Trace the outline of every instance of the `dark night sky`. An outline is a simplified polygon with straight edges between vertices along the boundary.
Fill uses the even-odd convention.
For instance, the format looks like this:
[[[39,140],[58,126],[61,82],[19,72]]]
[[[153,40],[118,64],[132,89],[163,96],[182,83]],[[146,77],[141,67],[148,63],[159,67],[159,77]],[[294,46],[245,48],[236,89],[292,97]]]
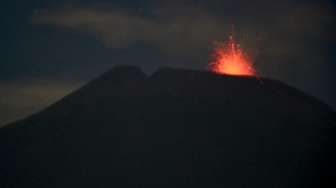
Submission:
[[[263,0],[257,1],[229,0],[172,0],[168,1],[148,0],[114,0],[109,1],[97,0],[61,0],[57,1],[41,0],[6,0],[1,4],[0,57],[0,125],[26,116],[43,108],[117,64],[128,64],[137,65],[147,72],[151,72],[162,66],[182,67],[196,69],[206,69],[214,42],[227,40],[233,25],[236,37],[241,44],[254,58],[257,71],[263,76],[283,81],[320,99],[336,109],[336,92],[335,83],[336,79],[335,28],[335,5],[330,1],[275,1]]]

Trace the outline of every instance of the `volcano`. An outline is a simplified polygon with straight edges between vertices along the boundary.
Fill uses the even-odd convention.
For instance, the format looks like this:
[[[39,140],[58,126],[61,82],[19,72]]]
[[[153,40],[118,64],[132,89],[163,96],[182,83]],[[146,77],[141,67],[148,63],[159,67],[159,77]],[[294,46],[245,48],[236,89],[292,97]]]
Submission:
[[[130,66],[117,66],[91,82],[42,111],[27,118],[0,129],[0,187],[26,188],[31,187],[37,188],[110,187],[126,188],[130,187],[181,188],[192,187],[213,188],[217,187],[288,188],[327,187],[332,185],[335,174],[335,112],[322,102],[298,90],[278,81],[267,79],[259,80],[253,77],[239,77],[214,74],[210,72],[165,68],[160,69],[149,77],[138,68]]]

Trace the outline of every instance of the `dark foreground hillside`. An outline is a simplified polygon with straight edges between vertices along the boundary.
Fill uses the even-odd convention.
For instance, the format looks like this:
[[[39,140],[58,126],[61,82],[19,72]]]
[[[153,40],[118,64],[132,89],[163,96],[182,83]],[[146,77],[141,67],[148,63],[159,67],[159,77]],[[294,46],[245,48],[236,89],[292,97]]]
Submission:
[[[236,188],[288,188],[331,187],[336,174],[334,137],[336,123],[335,114],[328,106],[305,94],[278,81],[251,78],[220,76],[207,72],[162,68],[149,77],[136,67],[116,67],[72,94],[64,98],[47,109],[24,120],[0,129],[0,187],[41,188],[71,188],[75,187],[88,188],[108,187],[113,188],[140,188],[184,188],[188,187],[213,188],[221,187]]]

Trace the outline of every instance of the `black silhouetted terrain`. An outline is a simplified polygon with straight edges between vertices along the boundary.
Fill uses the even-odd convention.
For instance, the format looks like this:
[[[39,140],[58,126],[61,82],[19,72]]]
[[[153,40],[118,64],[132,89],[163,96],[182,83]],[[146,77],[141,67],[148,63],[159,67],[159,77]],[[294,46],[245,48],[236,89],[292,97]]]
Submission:
[[[217,187],[240,188],[246,187],[259,188],[290,188],[327,187],[335,174],[334,149],[335,114],[328,106],[305,94],[280,82],[266,79],[260,80],[254,78],[222,76],[207,72],[162,68],[149,77],[136,67],[117,67],[41,112],[21,121],[0,129],[1,162],[0,187],[65,188],[81,187],[96,188],[100,187],[119,188],[137,187],[150,188],[184,188],[188,187],[213,188]]]

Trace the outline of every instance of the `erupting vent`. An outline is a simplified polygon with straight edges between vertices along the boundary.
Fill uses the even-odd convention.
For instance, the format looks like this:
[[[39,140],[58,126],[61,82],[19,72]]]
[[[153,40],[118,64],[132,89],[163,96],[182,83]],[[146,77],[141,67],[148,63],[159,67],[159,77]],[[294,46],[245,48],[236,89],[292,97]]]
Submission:
[[[256,72],[253,66],[253,62],[249,55],[244,52],[241,48],[239,44],[236,42],[232,36],[230,36],[229,41],[226,43],[218,43],[215,49],[212,62],[210,64],[211,71],[215,72],[215,73],[231,75],[242,76],[255,76]]]

